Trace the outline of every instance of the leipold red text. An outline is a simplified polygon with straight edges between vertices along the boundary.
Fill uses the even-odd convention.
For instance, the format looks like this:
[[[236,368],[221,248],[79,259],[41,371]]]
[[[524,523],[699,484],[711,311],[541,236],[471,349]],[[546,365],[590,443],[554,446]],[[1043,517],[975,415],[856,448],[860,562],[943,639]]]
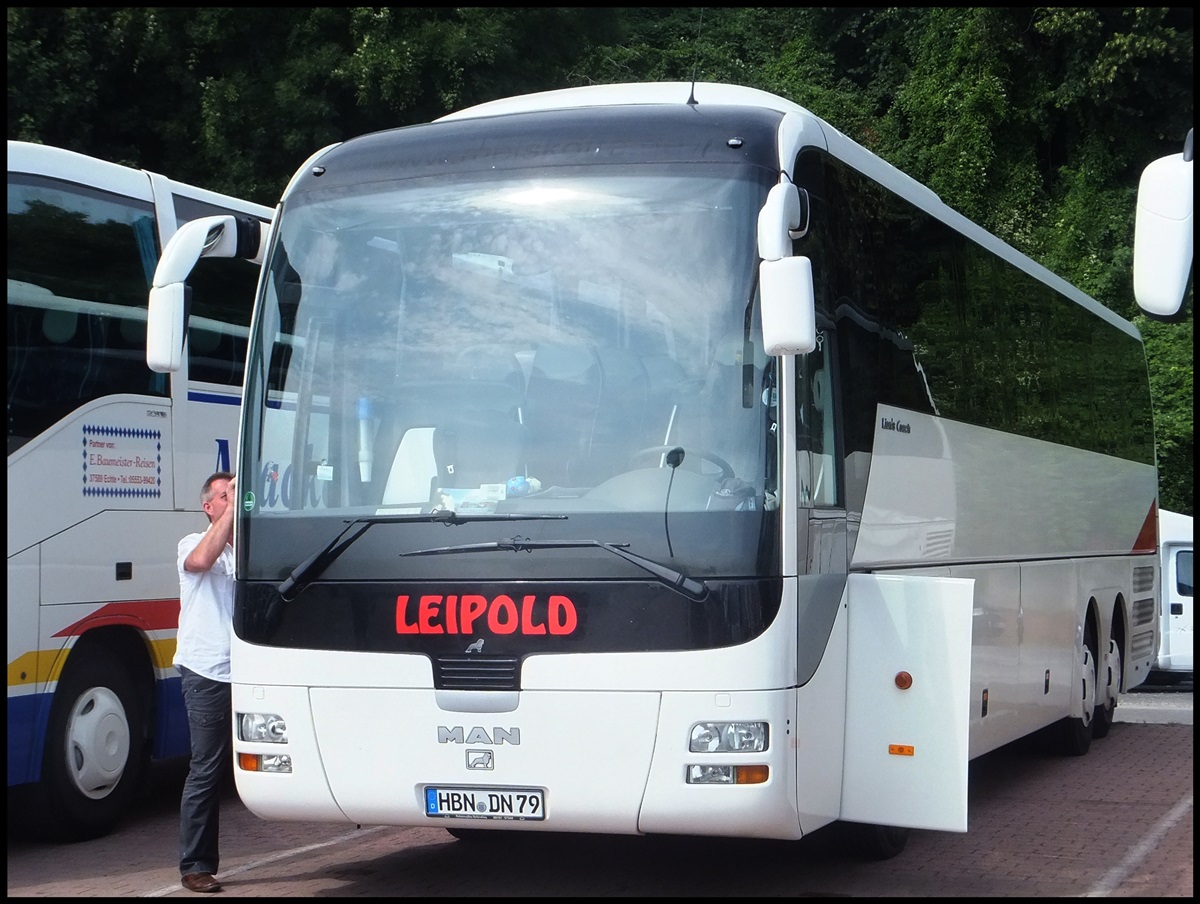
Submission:
[[[507,595],[500,595],[490,600],[479,594],[448,595],[430,594],[421,596],[413,603],[409,595],[398,595],[396,609],[396,630],[398,634],[471,635],[485,630],[496,635],[520,634],[527,635],[568,635],[574,632],[578,623],[576,606],[569,597],[552,594],[543,602],[535,595],[525,595],[518,601]]]

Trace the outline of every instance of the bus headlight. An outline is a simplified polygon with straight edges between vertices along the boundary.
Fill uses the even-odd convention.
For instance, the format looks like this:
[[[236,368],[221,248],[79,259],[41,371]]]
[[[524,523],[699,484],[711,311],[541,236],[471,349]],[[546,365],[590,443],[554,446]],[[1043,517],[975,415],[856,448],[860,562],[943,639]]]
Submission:
[[[689,752],[714,753],[743,752],[759,752],[767,749],[769,739],[768,722],[702,722],[694,725],[690,731]]]
[[[280,715],[266,713],[239,713],[237,717],[238,733],[239,740],[257,742],[286,744],[288,740],[286,723]]]

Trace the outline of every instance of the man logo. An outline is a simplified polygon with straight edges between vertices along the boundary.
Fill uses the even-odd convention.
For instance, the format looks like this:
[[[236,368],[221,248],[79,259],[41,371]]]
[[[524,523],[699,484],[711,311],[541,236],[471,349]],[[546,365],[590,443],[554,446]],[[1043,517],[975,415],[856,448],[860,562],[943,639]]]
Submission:
[[[485,640],[485,638],[480,638],[468,646],[464,652],[468,653],[482,652]]]
[[[494,760],[493,751],[489,750],[468,750],[466,753],[466,768],[469,770],[487,770],[489,771],[494,769]]]
[[[494,728],[491,735],[484,727],[475,726],[468,732],[461,726],[439,726],[437,741],[441,744],[453,743],[458,744],[475,744],[500,746],[505,744],[520,745],[520,730],[517,726],[507,729],[498,726]]]

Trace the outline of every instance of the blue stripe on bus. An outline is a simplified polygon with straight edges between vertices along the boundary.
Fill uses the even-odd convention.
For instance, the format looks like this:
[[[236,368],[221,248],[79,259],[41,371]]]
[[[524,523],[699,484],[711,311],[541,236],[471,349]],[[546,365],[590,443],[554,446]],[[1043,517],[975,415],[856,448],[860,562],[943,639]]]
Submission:
[[[214,393],[195,391],[188,391],[188,401],[196,401],[210,403],[232,405],[240,405],[241,401],[240,396],[235,396],[219,395]]]
[[[7,697],[7,725],[8,785],[12,786],[37,781],[40,777],[40,771],[49,711],[53,695],[48,693]]]
[[[7,703],[7,786],[31,783],[40,780],[50,707],[53,701],[52,692],[9,697]],[[157,680],[155,689],[157,718],[154,727],[151,755],[154,762],[186,756],[190,751],[188,722],[182,696],[181,679],[177,674]]]

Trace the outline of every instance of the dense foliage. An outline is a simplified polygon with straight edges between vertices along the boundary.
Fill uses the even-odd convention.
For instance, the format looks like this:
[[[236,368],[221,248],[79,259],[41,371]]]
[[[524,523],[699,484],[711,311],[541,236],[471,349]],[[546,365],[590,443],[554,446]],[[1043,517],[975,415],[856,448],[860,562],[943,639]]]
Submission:
[[[67,147],[273,205],[293,172],[318,148],[363,132],[424,121],[463,106],[515,93],[609,81],[682,80],[727,81],[762,88],[793,99],[937,191],[944,200],[1140,326],[1146,341],[1155,409],[1162,506],[1191,514],[1193,503],[1193,353],[1191,296],[1183,323],[1159,324],[1138,315],[1132,298],[1131,257],[1135,191],[1141,170],[1152,159],[1179,151],[1192,122],[1193,10],[1182,8],[102,8],[8,8],[8,137]]]

